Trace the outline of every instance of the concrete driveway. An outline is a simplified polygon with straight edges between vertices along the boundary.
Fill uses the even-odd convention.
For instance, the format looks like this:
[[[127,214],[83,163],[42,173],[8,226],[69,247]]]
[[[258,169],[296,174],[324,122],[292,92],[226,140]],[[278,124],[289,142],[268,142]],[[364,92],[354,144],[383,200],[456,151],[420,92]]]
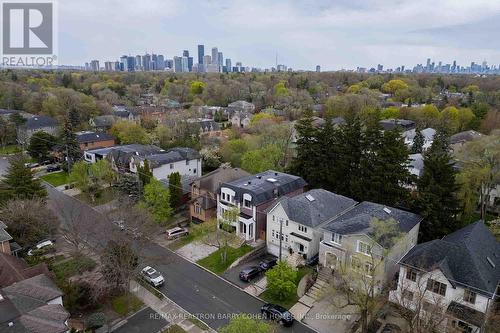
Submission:
[[[254,266],[258,266],[261,261],[267,258],[274,258],[272,255],[266,254],[245,263],[236,266],[226,271],[222,276],[222,277],[236,285],[244,289],[253,284],[257,284],[265,275],[263,271],[261,275],[250,282],[241,281],[239,278],[239,274],[241,270],[245,268]]]

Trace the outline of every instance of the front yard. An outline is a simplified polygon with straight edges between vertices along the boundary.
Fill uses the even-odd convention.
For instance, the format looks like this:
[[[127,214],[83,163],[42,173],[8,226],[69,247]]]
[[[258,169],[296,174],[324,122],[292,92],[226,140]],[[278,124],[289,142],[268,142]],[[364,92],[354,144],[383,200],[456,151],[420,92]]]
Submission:
[[[129,293],[115,297],[111,301],[112,309],[121,316],[125,316],[130,313],[138,311],[143,305],[142,301],[135,296]]]
[[[21,147],[17,145],[6,145],[8,146],[4,146],[0,147],[0,155],[7,155],[19,153],[22,151]]]
[[[224,263],[222,260],[222,256],[225,249],[220,249],[214,252],[208,256],[202,259],[197,261],[198,264],[219,275],[225,272],[233,262],[244,255],[249,252],[254,248],[248,245],[244,245],[238,248],[227,247],[227,257]]]
[[[83,201],[92,206],[97,206],[102,205],[108,203],[114,199],[116,198],[116,194],[113,188],[109,187],[105,187],[102,191],[99,196],[96,197],[94,201],[93,202],[91,196],[86,193],[81,193],[76,195],[75,198],[79,199],[79,200]]]
[[[54,186],[55,187],[63,185],[68,183],[69,179],[69,176],[67,172],[63,171],[59,172],[56,172],[47,174],[40,177],[41,179]]]
[[[289,298],[284,300],[280,300],[275,298],[270,294],[268,290],[259,295],[263,300],[269,303],[278,304],[288,309],[289,309],[298,302],[299,298],[296,292],[289,297]],[[297,287],[302,278],[306,275],[312,272],[312,267],[302,267],[298,269],[296,278],[294,282]]]

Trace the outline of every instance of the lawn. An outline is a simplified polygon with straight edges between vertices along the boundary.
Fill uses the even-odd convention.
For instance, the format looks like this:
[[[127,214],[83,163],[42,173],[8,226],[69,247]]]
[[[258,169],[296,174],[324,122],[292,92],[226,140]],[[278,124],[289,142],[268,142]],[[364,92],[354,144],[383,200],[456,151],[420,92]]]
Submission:
[[[184,246],[190,243],[195,240],[196,237],[194,235],[190,234],[188,235],[183,237],[172,242],[173,243],[168,244],[168,248],[173,251],[175,251]]]
[[[237,249],[230,247],[227,248],[227,258],[225,262],[222,262],[221,257],[224,250],[220,249],[214,252],[208,256],[196,262],[200,265],[217,274],[223,274],[227,269],[233,262],[253,249],[250,245],[244,245]]]
[[[21,147],[17,145],[8,145],[4,147],[0,147],[0,155],[4,155],[15,154],[21,152]]]
[[[296,292],[288,298],[284,300],[275,299],[266,289],[259,297],[268,303],[277,304],[289,309],[296,304],[299,298]],[[308,267],[302,267],[298,269],[297,275],[295,281],[295,285],[297,286],[301,279],[306,275],[312,272],[312,268]]]
[[[179,326],[177,325],[172,325],[170,326],[161,333],[187,333],[187,331],[186,331]]]
[[[87,203],[92,206],[97,206],[105,204],[111,201],[116,198],[116,196],[115,191],[110,187],[106,187],[108,188],[104,188],[99,196],[95,198],[95,200],[93,203],[91,197],[86,193],[81,193],[75,196],[75,198],[76,198]]]
[[[132,312],[138,311],[143,305],[142,301],[133,295],[129,293],[114,298],[111,300],[111,304],[114,311],[120,315],[124,316]]]
[[[63,171],[59,172],[51,173],[41,176],[40,178],[50,184],[56,187],[62,185],[67,184],[68,182],[69,176],[67,172]]]
[[[52,265],[51,269],[55,275],[58,280],[65,280],[75,275],[81,274],[84,272],[93,270],[96,266],[96,262],[90,258],[86,257],[82,257],[78,258],[74,258],[58,263]]]

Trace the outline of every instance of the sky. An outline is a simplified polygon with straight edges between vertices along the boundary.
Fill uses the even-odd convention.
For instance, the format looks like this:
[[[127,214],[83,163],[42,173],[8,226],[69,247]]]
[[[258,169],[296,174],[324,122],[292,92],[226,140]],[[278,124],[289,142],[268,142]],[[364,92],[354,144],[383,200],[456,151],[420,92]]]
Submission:
[[[240,61],[246,66],[268,68],[275,65],[277,54],[279,63],[296,69],[313,70],[318,64],[325,70],[354,69],[359,66],[370,68],[382,63],[385,68],[394,68],[401,65],[412,66],[418,63],[425,63],[427,58],[449,64],[455,59],[459,65],[470,65],[471,60],[480,63],[485,59],[490,64],[500,65],[500,0],[271,0],[58,0],[58,14],[59,64],[81,65],[93,59],[104,61],[116,61],[122,54],[133,55],[151,53],[164,54],[169,60],[187,48],[197,63],[197,44],[204,44],[207,55],[215,45],[233,63]]]

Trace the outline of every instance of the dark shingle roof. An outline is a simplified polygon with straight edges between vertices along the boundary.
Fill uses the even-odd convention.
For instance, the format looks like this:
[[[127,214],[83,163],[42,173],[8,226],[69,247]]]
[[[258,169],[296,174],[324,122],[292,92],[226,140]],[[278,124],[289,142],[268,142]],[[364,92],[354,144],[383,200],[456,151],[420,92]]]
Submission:
[[[464,286],[475,288],[477,293],[486,294],[489,298],[494,293],[500,280],[500,244],[485,225],[482,221],[477,221],[439,240],[435,240],[417,245],[409,251],[401,261],[404,264],[419,268],[427,271],[439,268],[448,279],[454,285],[458,284]]]
[[[194,182],[197,187],[212,193],[217,193],[220,188],[221,183],[230,182],[241,178],[250,176],[250,174],[244,170],[239,168],[231,168],[221,167],[203,176]]]
[[[79,144],[86,143],[98,142],[103,141],[114,140],[113,136],[107,133],[100,133],[89,131],[85,131],[83,132],[77,132],[76,134],[76,138]]]
[[[53,281],[44,274],[42,274],[20,281],[2,289],[2,292],[9,297],[12,302],[20,312],[25,313],[37,308],[58,297],[62,296],[63,294]]]
[[[93,118],[92,120],[95,126],[98,127],[111,127],[115,122],[115,118],[111,115],[105,115],[101,116],[98,116]]]
[[[398,209],[375,203],[365,201],[343,214],[329,222],[324,228],[330,231],[341,234],[371,234],[371,224],[374,219],[378,219],[384,221],[392,219],[397,222],[401,232],[408,232],[423,219],[419,215]]]
[[[271,170],[269,170],[255,175],[242,178],[229,182],[224,183],[223,186],[227,187],[235,191],[235,199],[241,201],[244,193],[249,193],[252,197],[252,204],[257,205],[305,187],[308,184],[300,177],[284,173]]]
[[[405,130],[409,130],[413,128],[415,128],[415,122],[411,121],[412,120],[400,119],[386,119],[379,121],[380,126],[385,130],[392,130],[398,128]]]
[[[473,130],[470,130],[461,132],[455,134],[450,137],[449,142],[451,144],[461,143],[471,141],[482,136],[483,134]]]
[[[30,130],[46,128],[51,127],[55,127],[58,125],[57,121],[53,118],[45,116],[37,115],[27,119],[26,123],[23,126]]]
[[[148,160],[151,167],[156,168],[163,165],[180,161],[187,160],[200,159],[201,157],[199,153],[195,150],[191,148],[172,148],[167,151],[156,154],[142,156],[141,160]]]
[[[336,216],[357,204],[355,200],[321,189],[315,189],[293,197],[283,197],[279,200],[289,219],[300,224],[315,227],[320,225]]]
[[[29,266],[21,259],[12,255],[3,253],[0,252],[0,288],[8,286],[12,284],[37,275],[47,273],[49,272],[47,267],[44,262],[34,266]],[[11,249],[13,247],[11,243]]]

